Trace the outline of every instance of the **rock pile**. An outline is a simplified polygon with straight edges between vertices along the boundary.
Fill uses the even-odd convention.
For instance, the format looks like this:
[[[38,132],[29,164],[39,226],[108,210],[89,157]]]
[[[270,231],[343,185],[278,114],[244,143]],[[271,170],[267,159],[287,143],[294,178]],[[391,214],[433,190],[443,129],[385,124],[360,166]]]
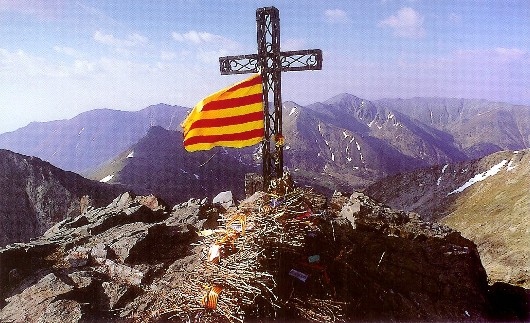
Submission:
[[[170,208],[154,196],[137,197],[125,192],[105,208],[90,208],[78,217],[61,221],[39,238],[28,243],[10,245],[0,251],[0,322],[71,322],[99,320],[235,322],[259,319],[326,321],[376,320],[397,321],[478,321],[488,319],[490,308],[486,275],[474,244],[447,227],[423,222],[416,215],[392,210],[357,192],[349,197],[337,194],[330,200],[309,189],[280,185],[271,193],[257,192],[237,205],[226,209],[220,205],[194,199]]]

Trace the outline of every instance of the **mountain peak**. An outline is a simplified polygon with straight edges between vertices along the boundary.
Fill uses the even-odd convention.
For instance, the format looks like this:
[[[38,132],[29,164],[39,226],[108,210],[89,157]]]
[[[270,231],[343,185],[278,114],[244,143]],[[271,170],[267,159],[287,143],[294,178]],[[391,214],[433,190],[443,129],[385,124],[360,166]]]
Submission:
[[[346,93],[341,93],[323,102],[326,104],[336,104],[342,102],[355,102],[362,101],[364,100],[352,94]]]

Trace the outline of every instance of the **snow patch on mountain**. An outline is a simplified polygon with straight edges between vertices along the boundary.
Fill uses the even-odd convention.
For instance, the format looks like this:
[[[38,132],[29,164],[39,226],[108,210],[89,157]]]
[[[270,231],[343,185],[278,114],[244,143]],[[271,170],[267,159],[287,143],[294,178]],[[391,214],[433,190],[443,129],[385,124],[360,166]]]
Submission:
[[[446,169],[447,169],[448,165],[449,164],[447,164],[443,166],[440,177],[437,180],[437,186],[439,186],[441,182],[442,175],[444,174]]]
[[[465,183],[460,187],[447,194],[448,196],[453,194],[455,193],[459,193],[463,191],[467,188],[478,182],[482,181],[487,178],[489,177],[497,174],[507,162],[507,160],[504,160],[499,163],[493,166],[487,171],[476,175]]]
[[[109,175],[100,180],[100,182],[106,183],[110,181],[114,176],[113,174],[111,175]]]

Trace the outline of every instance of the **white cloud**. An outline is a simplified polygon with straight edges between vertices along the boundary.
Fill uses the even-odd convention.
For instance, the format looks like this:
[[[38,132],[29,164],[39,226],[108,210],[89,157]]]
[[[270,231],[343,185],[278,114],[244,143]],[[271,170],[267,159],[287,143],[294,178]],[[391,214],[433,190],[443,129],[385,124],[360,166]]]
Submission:
[[[169,61],[174,60],[177,56],[177,54],[176,53],[172,51],[168,51],[162,50],[160,54],[160,59],[163,61]]]
[[[100,24],[115,25],[119,25],[120,23],[116,20],[108,15],[103,11],[94,7],[92,7],[80,2],[81,1],[76,1],[76,5],[83,10],[82,14],[88,14]]]
[[[44,121],[72,117],[82,111],[96,108],[139,109],[157,102],[192,106],[203,97],[237,80],[241,80],[241,76],[221,76],[218,70],[218,52],[198,51],[203,59],[178,60],[159,60],[164,56],[168,59],[178,55],[185,55],[180,52],[166,52],[160,56],[147,61],[138,60],[134,56],[128,59],[118,56],[79,58],[57,62],[22,51],[11,51],[0,47],[0,124],[0,132],[9,131],[33,121]],[[20,88],[32,88],[28,91],[20,95]],[[32,113],[19,113],[30,109]],[[212,64],[204,64],[205,60]]]
[[[417,12],[413,9],[409,7],[404,7],[395,14],[381,21],[379,24],[380,27],[388,27],[392,29],[395,36],[399,37],[410,38],[415,39],[424,37],[427,34],[423,25],[424,21],[424,17]]]
[[[63,54],[68,56],[77,57],[82,56],[80,52],[75,49],[70,47],[60,46],[54,46],[53,49],[58,53]]]
[[[77,75],[88,75],[94,73],[96,65],[96,64],[87,60],[76,60],[73,65],[73,73]]]
[[[33,16],[40,19],[55,19],[60,16],[64,9],[67,2],[64,0],[47,1],[43,0],[0,0],[0,12],[4,11],[11,12],[15,12],[27,15]]]
[[[192,30],[190,32],[184,33],[173,32],[172,35],[173,39],[179,42],[187,42],[192,43],[198,45],[203,44],[207,44],[216,45],[224,47],[239,47],[239,44],[235,41],[220,35],[212,34],[207,32],[203,32]]]
[[[525,62],[525,58],[529,58],[528,52],[518,48],[508,48],[499,47],[492,49],[468,50],[460,50],[456,51],[451,58],[451,60],[464,63],[470,66],[473,65],[481,66],[481,64],[489,64],[495,66],[503,66],[510,63],[521,63]]]
[[[192,30],[185,33],[172,32],[172,36],[174,40],[180,43],[185,43],[192,46],[197,58],[203,62],[210,63],[217,63],[220,56],[233,55],[239,53],[242,49],[243,46],[236,41],[233,40],[220,35],[214,34]]]
[[[66,69],[61,65],[53,65],[43,58],[29,54],[22,50],[19,50],[15,52],[11,52],[5,49],[0,48],[0,77],[4,74],[11,74],[15,77],[26,75],[30,77],[39,76],[58,77],[62,77],[66,75]]]
[[[118,48],[135,47],[139,46],[144,45],[148,42],[148,38],[145,37],[136,33],[129,35],[124,39],[117,38],[111,34],[105,34],[98,30],[94,34],[93,38],[96,42]]]
[[[498,55],[498,57],[504,60],[512,61],[514,60],[518,60],[524,57],[527,53],[526,51],[516,48],[505,48],[497,47],[499,48],[495,48],[494,52]]]
[[[325,20],[331,23],[345,23],[349,22],[349,18],[347,14],[344,10],[338,9],[328,9],[324,11]]]

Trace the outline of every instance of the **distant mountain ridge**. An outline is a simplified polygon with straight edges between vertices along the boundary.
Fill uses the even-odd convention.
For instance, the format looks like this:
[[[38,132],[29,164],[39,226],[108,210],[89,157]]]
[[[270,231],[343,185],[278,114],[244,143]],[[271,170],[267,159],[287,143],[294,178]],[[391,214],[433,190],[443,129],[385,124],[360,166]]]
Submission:
[[[497,151],[530,148],[530,107],[482,100],[439,98],[413,98],[411,99],[384,99],[375,101],[376,105],[385,107],[405,114],[412,118],[441,131],[447,132],[453,136],[458,148],[464,152],[469,159],[480,158]]]
[[[473,100],[424,98],[410,99],[388,99],[371,102],[350,94],[341,94],[326,101],[305,106],[301,106],[293,102],[285,102],[283,106],[283,123],[285,140],[285,164],[299,183],[309,183],[325,191],[361,189],[383,177],[429,166],[468,160],[484,156],[492,152],[508,149],[526,149],[530,140],[530,107]],[[70,120],[31,124],[14,132],[0,135],[0,147],[30,155],[35,155],[59,167],[85,174],[103,174],[105,168],[107,173],[103,178],[114,175],[109,171],[109,164],[115,161],[128,151],[146,135],[151,126],[157,126],[175,132],[173,139],[182,145],[177,131],[188,110],[183,107],[160,104],[135,112],[97,110],[86,112]],[[259,150],[257,146],[236,153],[259,169],[261,160],[252,156]],[[182,160],[174,159],[171,163],[182,164]],[[164,192],[153,192],[163,196]]]
[[[12,132],[0,134],[0,147],[23,154],[38,157],[49,162],[62,169],[82,173],[96,167],[114,157],[142,138],[152,126],[159,126],[169,129],[176,129],[188,111],[185,107],[157,104],[134,112],[105,109],[93,110],[82,113],[72,119],[47,122],[35,122]]]

